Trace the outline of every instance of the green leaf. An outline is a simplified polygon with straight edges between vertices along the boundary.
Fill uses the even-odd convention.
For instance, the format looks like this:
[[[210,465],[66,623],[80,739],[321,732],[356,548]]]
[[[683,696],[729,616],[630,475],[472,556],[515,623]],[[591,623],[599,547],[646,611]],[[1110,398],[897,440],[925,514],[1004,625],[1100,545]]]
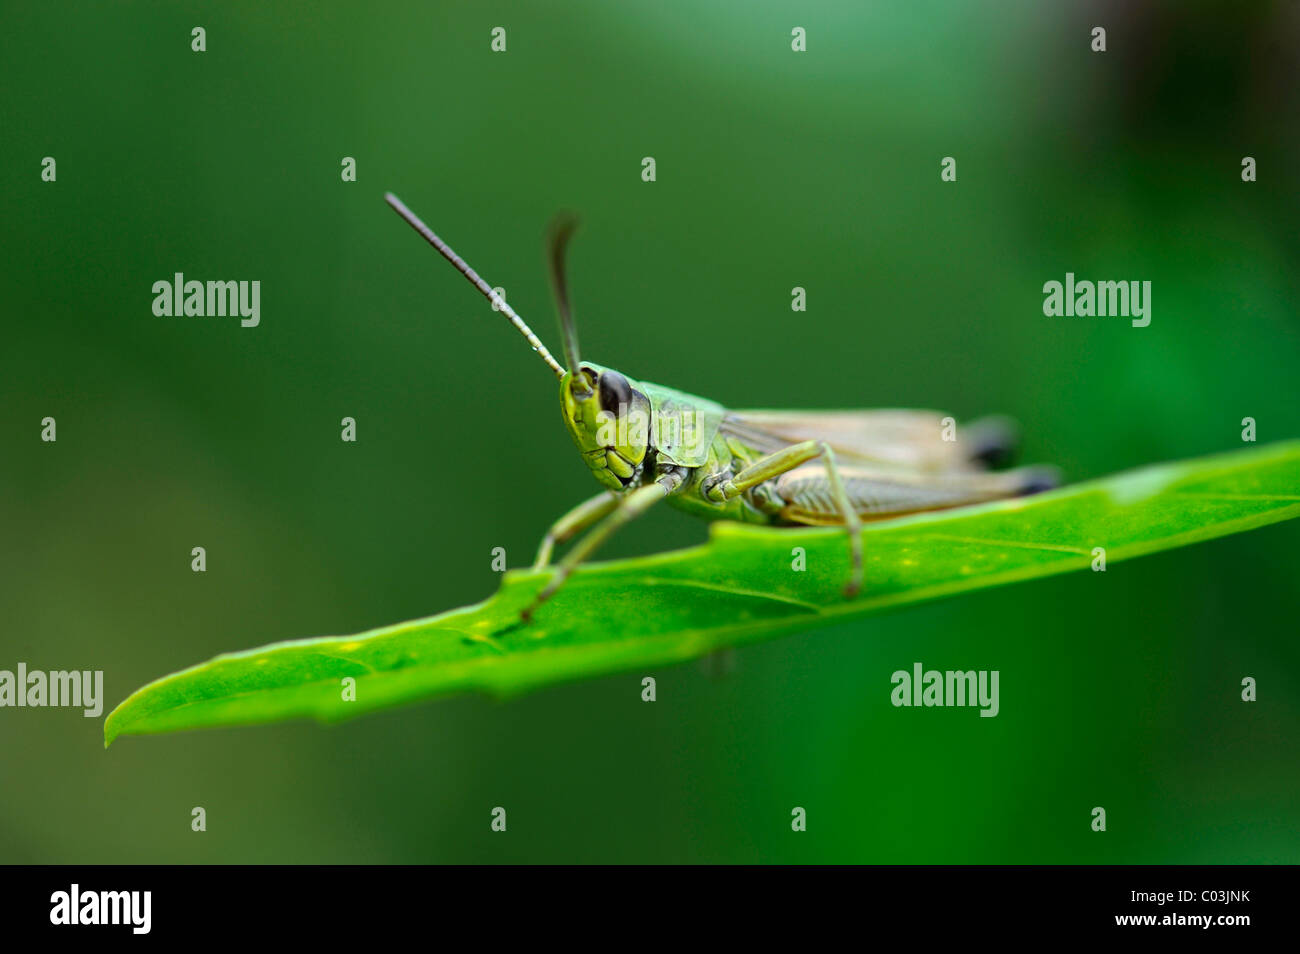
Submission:
[[[846,602],[840,593],[848,571],[848,545],[842,530],[770,529],[715,523],[708,543],[693,549],[582,567],[528,626],[510,628],[550,573],[510,572],[495,595],[480,604],[354,636],[296,640],[223,656],[152,682],[129,697],[105,719],[105,745],[120,735],[262,723],[306,716],[330,722],[395,705],[472,689],[503,696],[558,682],[630,669],[641,671],[839,620],[973,590],[1092,567],[1095,547],[1104,547],[1107,564],[1300,516],[1300,442],[1290,442],[1108,477],[1037,496],[882,522],[865,530],[866,586],[857,599]],[[806,571],[792,571],[793,547],[805,548]],[[343,701],[343,678],[355,677],[355,701]]]

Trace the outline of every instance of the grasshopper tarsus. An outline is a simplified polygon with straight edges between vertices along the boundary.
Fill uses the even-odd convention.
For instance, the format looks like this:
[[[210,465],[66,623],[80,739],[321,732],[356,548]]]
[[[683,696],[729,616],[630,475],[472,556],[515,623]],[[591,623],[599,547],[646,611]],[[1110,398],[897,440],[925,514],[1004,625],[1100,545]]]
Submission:
[[[496,630],[491,634],[493,639],[498,639],[510,635],[523,628],[527,622],[521,615],[521,618],[508,623]]]
[[[559,583],[563,581],[563,576],[559,581],[550,584],[535,596],[531,603],[522,610],[517,625],[526,625],[531,622],[536,612],[542,605],[558,589]]]

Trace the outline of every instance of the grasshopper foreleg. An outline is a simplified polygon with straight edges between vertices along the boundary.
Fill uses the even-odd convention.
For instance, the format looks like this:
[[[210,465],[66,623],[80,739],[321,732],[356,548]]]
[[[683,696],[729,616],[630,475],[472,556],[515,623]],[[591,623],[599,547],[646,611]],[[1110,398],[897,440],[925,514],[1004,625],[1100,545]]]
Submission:
[[[578,505],[555,522],[541,541],[533,567],[534,572],[548,566],[555,544],[565,542],[577,534],[589,528],[613,511],[618,505],[618,498],[611,493],[604,492]]]
[[[521,614],[522,621],[527,622],[542,602],[550,598],[582,562],[621,527],[647,510],[650,506],[674,492],[683,480],[680,474],[671,473],[653,483],[613,498],[614,508],[582,538],[573,547],[557,565],[554,577]]]
[[[824,441],[811,440],[789,446],[762,458],[747,466],[730,478],[719,480],[704,487],[705,493],[710,499],[721,502],[731,499],[819,457],[824,461],[831,491],[850,539],[851,563],[851,576],[844,589],[846,597],[853,597],[860,589],[863,581],[862,522],[847,493],[830,446]]]

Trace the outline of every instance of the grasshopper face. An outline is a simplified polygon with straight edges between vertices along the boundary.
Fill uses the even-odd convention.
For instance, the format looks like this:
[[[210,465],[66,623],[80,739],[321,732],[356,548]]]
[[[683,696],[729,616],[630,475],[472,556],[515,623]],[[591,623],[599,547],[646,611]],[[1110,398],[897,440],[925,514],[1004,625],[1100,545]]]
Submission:
[[[561,404],[566,427],[587,464],[601,483],[612,490],[623,490],[633,484],[640,475],[649,447],[651,404],[643,390],[617,371],[583,362],[578,373],[566,373],[561,380]]]

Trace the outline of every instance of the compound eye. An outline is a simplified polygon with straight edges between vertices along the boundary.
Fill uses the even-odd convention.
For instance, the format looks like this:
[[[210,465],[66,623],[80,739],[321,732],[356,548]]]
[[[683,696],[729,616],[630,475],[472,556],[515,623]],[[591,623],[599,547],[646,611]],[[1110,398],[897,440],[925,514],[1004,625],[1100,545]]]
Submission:
[[[631,405],[632,399],[632,391],[631,386],[627,378],[617,371],[607,370],[601,374],[599,381],[599,396],[602,409],[613,414],[618,414],[621,406],[625,408]]]

